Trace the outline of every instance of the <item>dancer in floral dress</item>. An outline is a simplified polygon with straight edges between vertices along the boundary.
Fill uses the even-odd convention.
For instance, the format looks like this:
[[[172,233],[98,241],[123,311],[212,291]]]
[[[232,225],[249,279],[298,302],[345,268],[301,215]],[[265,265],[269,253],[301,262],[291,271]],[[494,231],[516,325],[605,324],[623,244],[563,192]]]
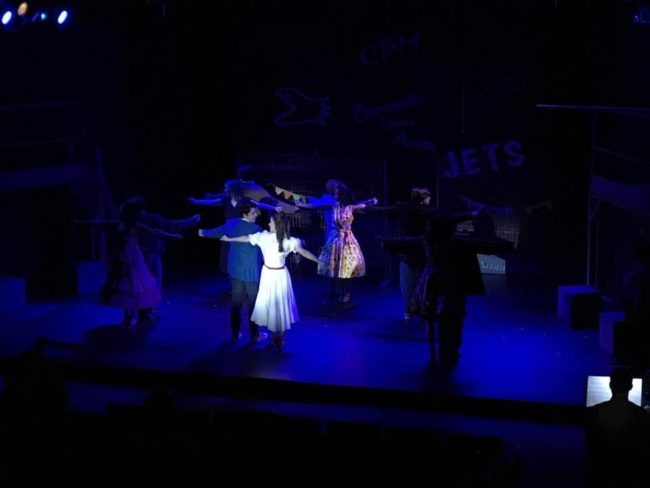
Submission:
[[[335,192],[335,201],[332,208],[334,225],[319,257],[319,261],[318,274],[334,279],[338,282],[339,302],[348,303],[351,299],[349,284],[350,279],[364,276],[366,272],[365,261],[361,248],[352,230],[352,224],[354,220],[354,213],[378,202],[375,198],[356,204],[352,204],[352,194],[346,185],[339,183]]]

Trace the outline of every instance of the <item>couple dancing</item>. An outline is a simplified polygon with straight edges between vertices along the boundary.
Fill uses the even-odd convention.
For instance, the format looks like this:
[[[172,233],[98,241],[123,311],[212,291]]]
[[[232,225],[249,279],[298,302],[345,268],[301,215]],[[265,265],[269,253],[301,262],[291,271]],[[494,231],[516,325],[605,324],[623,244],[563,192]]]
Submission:
[[[253,311],[249,318],[251,341],[256,343],[266,339],[267,334],[260,331],[259,325],[265,325],[273,334],[271,346],[281,349],[285,342],[285,334],[299,318],[290,275],[285,265],[286,257],[291,253],[298,253],[308,259],[320,264],[319,259],[303,247],[299,239],[290,236],[288,222],[285,216],[279,213],[272,214],[269,224],[269,231],[264,231],[255,223],[260,212],[255,202],[248,200],[240,205],[240,217],[228,219],[223,226],[212,229],[199,229],[198,233],[200,237],[217,239],[231,243],[228,256],[228,273],[231,277],[232,293],[230,320],[233,344],[241,337],[241,309],[245,302],[249,307],[254,304]],[[260,262],[260,249],[264,260],[263,267]]]

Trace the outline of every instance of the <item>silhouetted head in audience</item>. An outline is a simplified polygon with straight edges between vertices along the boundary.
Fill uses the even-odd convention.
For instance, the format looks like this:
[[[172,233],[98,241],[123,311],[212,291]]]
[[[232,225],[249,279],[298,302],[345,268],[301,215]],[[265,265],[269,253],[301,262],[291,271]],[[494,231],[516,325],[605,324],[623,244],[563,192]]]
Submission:
[[[174,423],[174,411],[175,413],[173,397],[170,391],[163,387],[157,388],[150,393],[145,400],[144,407],[147,414],[147,421],[153,426],[160,427],[166,425],[168,426]]]
[[[615,368],[610,377],[610,381],[609,385],[614,397],[622,397],[627,398],[630,390],[632,389],[633,383],[632,375],[629,369],[625,368]]]
[[[8,407],[24,417],[35,417],[44,418],[52,415],[56,415],[64,410],[67,399],[67,393],[63,382],[52,368],[43,355],[42,347],[38,344],[36,348],[23,352],[14,362],[6,377],[5,392]]]

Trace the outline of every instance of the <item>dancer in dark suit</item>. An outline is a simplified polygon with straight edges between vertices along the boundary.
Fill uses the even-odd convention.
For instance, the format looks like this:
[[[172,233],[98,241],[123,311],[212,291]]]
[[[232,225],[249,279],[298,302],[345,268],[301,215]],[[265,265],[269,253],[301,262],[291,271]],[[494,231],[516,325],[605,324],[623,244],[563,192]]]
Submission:
[[[495,238],[481,239],[456,235],[456,228],[459,223],[474,219],[479,212],[452,214],[444,214],[433,208],[418,208],[411,211],[412,214],[418,216],[426,222],[426,231],[424,237],[389,239],[384,240],[383,247],[392,252],[411,252],[423,246],[426,259],[426,263],[418,279],[414,290],[409,299],[409,313],[423,317],[427,322],[427,332],[430,351],[430,365],[448,369],[453,368],[459,361],[467,299],[468,295],[485,295],[485,289],[476,253],[491,254],[503,252],[512,249],[512,244],[506,240]]]

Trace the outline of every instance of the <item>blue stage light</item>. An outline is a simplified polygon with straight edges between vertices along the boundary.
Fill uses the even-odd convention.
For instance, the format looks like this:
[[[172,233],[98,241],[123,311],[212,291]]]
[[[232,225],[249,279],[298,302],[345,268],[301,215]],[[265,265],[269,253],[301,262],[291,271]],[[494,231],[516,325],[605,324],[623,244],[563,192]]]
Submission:
[[[3,25],[7,25],[11,22],[13,15],[11,11],[6,11],[2,16],[1,21]]]
[[[66,10],[62,10],[57,19],[57,23],[60,25],[63,25],[68,19],[69,15],[67,11]]]
[[[31,18],[31,23],[35,23],[44,22],[48,19],[48,15],[46,11],[40,10],[41,11],[36,11],[32,17]]]

